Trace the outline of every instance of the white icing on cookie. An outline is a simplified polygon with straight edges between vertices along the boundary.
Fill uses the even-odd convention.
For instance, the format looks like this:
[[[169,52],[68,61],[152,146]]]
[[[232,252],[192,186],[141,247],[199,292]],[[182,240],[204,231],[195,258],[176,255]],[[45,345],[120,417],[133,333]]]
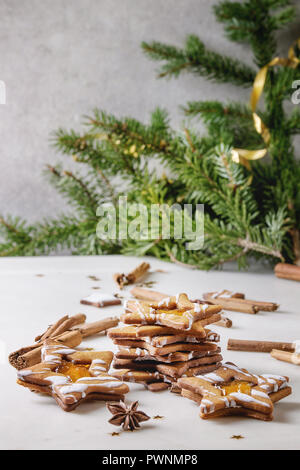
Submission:
[[[256,399],[251,395],[239,392],[233,392],[229,394],[231,395],[229,396],[236,398],[238,401],[243,402],[252,403],[256,403],[260,405],[264,405],[265,406],[270,407],[270,404],[265,402],[259,401],[261,400]]]
[[[170,297],[165,297],[167,298],[163,298],[158,304],[158,307],[167,306],[168,308],[170,301]]]
[[[194,309],[195,313],[204,313],[207,309],[209,306],[209,305],[205,303],[205,304],[196,303],[192,304],[194,305]]]
[[[31,370],[20,370],[18,371],[17,372],[17,376],[19,379],[23,379],[23,377],[26,377],[31,375],[35,373]]]
[[[102,364],[106,365],[106,361],[105,361],[102,359],[93,359],[92,361],[92,365],[97,364]]]
[[[210,400],[205,398],[203,398],[201,402],[200,408],[200,412],[204,413],[205,414],[212,413],[215,411],[215,407],[214,403]]]
[[[204,374],[203,376],[200,375],[199,377],[210,382],[221,383],[219,382],[224,382],[224,379],[215,373],[211,372],[211,373]]]
[[[49,381],[52,385],[52,387],[53,387],[57,385],[66,385],[64,384],[70,383],[70,381],[69,377],[62,375],[51,375],[53,376],[48,376],[45,380]]]
[[[224,367],[225,367],[229,369],[233,370],[239,373],[243,373],[245,376],[252,377],[250,373],[245,372],[236,366],[232,364],[226,363],[225,362]]]
[[[258,396],[263,398],[267,398],[268,400],[268,394],[260,390],[254,389],[252,389],[251,394],[254,396]]]

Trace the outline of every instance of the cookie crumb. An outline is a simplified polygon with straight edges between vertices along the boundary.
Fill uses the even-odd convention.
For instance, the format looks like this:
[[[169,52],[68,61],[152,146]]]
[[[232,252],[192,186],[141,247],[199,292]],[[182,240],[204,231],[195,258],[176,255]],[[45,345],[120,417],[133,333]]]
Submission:
[[[100,281],[100,278],[96,277],[98,276],[92,275],[88,275],[87,277],[92,280],[95,281]]]
[[[158,283],[155,281],[147,281],[142,283],[137,284],[137,287],[145,287],[150,288],[154,286],[154,285]]]
[[[231,439],[236,439],[237,440],[242,439],[245,437],[241,435],[233,435],[232,434]]]
[[[124,299],[125,297],[118,293],[114,293],[114,296],[119,299]]]
[[[152,418],[154,419],[163,419],[164,417],[165,416],[157,415]]]

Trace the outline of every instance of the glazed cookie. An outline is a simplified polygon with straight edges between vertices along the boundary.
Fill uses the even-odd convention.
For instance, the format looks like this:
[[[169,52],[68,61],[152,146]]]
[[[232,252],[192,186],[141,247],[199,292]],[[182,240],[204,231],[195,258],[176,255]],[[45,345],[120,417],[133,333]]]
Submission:
[[[176,378],[180,377],[184,374],[190,369],[193,369],[212,364],[216,364],[222,360],[222,356],[219,354],[212,355],[203,357],[189,360],[184,362],[175,362],[171,364],[165,363],[159,363],[155,361],[133,361],[125,359],[120,359],[116,358],[113,363],[113,367],[116,369],[127,369],[136,370],[157,371],[164,375],[167,375]]]
[[[186,342],[201,343],[204,341],[219,342],[220,336],[216,333],[208,329],[204,329],[204,336],[193,335],[189,332],[179,332],[176,330],[166,327],[146,325],[148,326],[127,326],[108,329],[108,337],[114,340],[114,339],[127,340],[125,339],[147,341],[148,343],[158,347],[173,343]]]
[[[134,348],[146,349],[150,355],[167,355],[174,352],[191,351],[199,351],[203,352],[214,351],[218,350],[218,347],[216,343],[208,343],[204,342],[202,343],[184,342],[168,344],[164,346],[158,347],[153,346],[146,341],[140,340],[120,340],[116,339],[113,341],[115,345]]]
[[[137,300],[127,301],[125,308],[127,313],[121,316],[121,320],[126,324],[153,324],[165,326],[179,330],[191,330],[192,327],[197,320],[205,320],[220,312],[221,308],[217,305],[213,305],[194,303],[189,300],[186,294],[179,294],[175,297],[169,297],[156,304]],[[203,336],[205,335],[203,331]]]
[[[116,358],[121,359],[126,359],[138,361],[142,361],[146,360],[162,362],[169,363],[182,361],[183,362],[187,361],[191,359],[203,357],[212,354],[219,353],[221,348],[211,351],[195,351],[195,350],[188,352],[173,352],[169,354],[165,355],[156,355],[152,356],[146,349],[134,348],[127,348],[120,346],[118,351],[115,355]]]
[[[43,393],[53,396],[61,408],[65,411],[70,411],[76,408],[81,402],[92,399],[97,400],[116,400],[123,399],[125,394],[129,391],[128,387],[116,378],[107,374],[113,358],[113,353],[109,351],[80,351],[66,347],[66,346],[54,340],[45,340],[42,349],[42,362],[33,366],[19,371],[17,383],[28,388],[32,391]]]
[[[186,377],[180,378],[177,382],[178,386],[182,389],[182,395],[195,401],[200,404],[200,416],[205,419],[219,416],[236,415],[243,415],[259,419],[268,420],[272,420],[273,416],[273,402],[280,400],[291,393],[291,389],[287,384],[288,378],[284,376],[265,374],[259,376],[249,373],[246,369],[241,369],[231,363],[225,363],[214,372],[198,377]]]
[[[163,380],[163,378],[159,372],[155,371],[154,372],[148,371],[142,371],[127,369],[123,368],[125,369],[114,370],[111,374],[115,377],[125,382],[141,383],[144,384],[148,383],[159,382]]]

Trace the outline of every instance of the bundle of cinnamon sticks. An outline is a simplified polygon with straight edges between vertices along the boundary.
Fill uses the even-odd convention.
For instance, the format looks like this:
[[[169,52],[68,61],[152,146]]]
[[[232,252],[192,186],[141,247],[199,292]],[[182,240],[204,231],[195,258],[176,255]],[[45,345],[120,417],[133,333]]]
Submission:
[[[85,323],[86,319],[86,315],[82,314],[77,314],[69,317],[68,315],[61,318],[55,323],[49,326],[45,332],[37,336],[34,344],[26,347],[23,347],[9,355],[9,361],[12,366],[19,370],[24,368],[33,366],[41,361],[41,351],[44,340],[48,338],[54,339],[72,348],[77,346],[82,342],[83,338],[105,331],[110,328],[118,325],[119,319],[116,317],[110,317],[91,323]]]
[[[207,301],[209,301],[214,304],[222,305],[223,308],[227,310],[240,312],[245,313],[255,314],[261,311],[273,311],[277,310],[279,306],[277,303],[264,301],[260,301],[248,299],[245,298],[245,294],[237,292],[232,292],[225,289],[218,292],[209,292],[203,294],[203,298]]]

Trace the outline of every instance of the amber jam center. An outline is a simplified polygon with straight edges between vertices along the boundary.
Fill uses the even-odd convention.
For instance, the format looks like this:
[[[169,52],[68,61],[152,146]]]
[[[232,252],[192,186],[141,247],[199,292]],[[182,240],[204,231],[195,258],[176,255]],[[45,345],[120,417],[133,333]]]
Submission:
[[[85,365],[81,364],[74,364],[70,362],[66,361],[62,361],[60,365],[55,369],[55,372],[62,374],[69,377],[73,383],[74,382],[75,382],[79,379],[85,377],[91,377],[91,375],[89,371],[90,364]]]
[[[235,380],[237,381],[232,381],[230,384],[222,386],[221,389],[223,393],[223,395],[228,395],[235,392],[238,392],[249,395],[251,394],[251,386],[252,385],[247,382],[243,381],[239,381]]]
[[[163,309],[165,310],[159,309],[157,312],[157,313],[162,314],[166,314],[181,315],[185,313],[186,311],[186,309],[177,309],[171,310]]]

